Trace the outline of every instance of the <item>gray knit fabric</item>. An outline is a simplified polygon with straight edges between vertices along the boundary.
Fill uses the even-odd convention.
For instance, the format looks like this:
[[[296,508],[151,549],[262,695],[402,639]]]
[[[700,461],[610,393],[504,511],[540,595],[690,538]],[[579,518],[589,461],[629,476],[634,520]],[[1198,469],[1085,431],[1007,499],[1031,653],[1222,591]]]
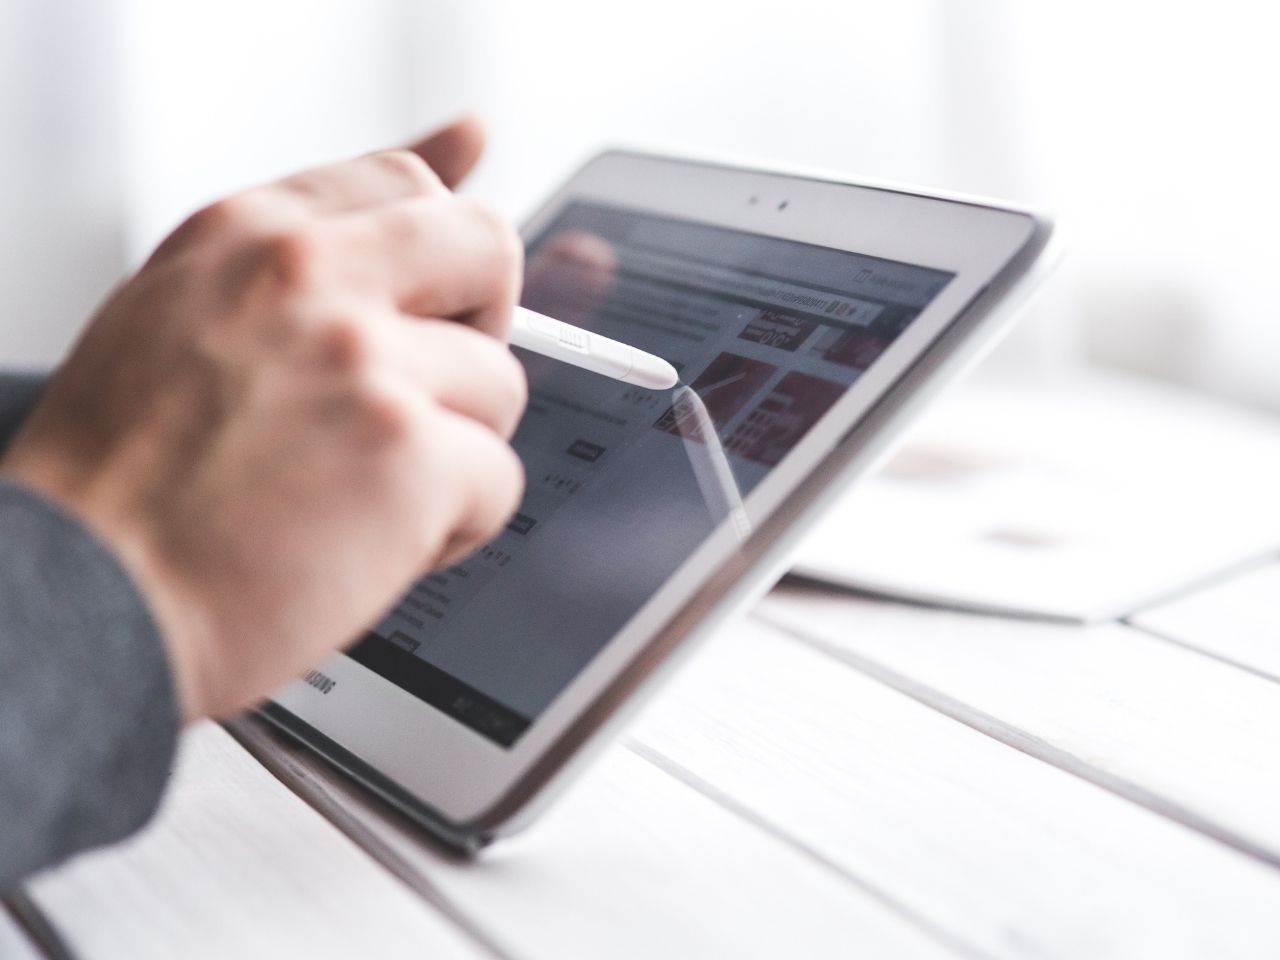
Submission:
[[[31,873],[84,849],[118,840],[141,826],[154,811],[169,776],[180,721],[164,646],[141,596],[110,551],[71,516],[17,485],[0,479],[0,818],[0,892]],[[12,430],[37,394],[38,380],[0,378],[0,423]]]
[[[0,449],[6,446],[11,436],[15,432],[37,401],[46,381],[46,377],[36,373],[8,374],[0,373]]]

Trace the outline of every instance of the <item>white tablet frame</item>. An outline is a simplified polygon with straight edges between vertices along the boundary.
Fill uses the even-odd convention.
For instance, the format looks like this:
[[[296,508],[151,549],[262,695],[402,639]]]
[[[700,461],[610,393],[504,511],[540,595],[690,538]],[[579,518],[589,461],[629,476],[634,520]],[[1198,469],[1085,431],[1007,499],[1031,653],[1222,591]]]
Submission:
[[[906,188],[612,151],[589,160],[529,221],[522,232],[529,241],[572,200],[585,200],[929,267],[956,276],[745,501],[756,530],[740,549],[727,521],[676,572],[509,748],[503,748],[348,657],[338,654],[319,669],[329,683],[295,682],[278,693],[261,713],[461,848],[474,849],[526,821],[642,699],[638,696],[718,621],[764,592],[776,579],[801,532],[846,483],[870,466],[917,408],[1014,318],[1017,288],[1028,291],[1052,260],[1042,256],[1052,229],[1044,216],[987,201],[919,192]]]

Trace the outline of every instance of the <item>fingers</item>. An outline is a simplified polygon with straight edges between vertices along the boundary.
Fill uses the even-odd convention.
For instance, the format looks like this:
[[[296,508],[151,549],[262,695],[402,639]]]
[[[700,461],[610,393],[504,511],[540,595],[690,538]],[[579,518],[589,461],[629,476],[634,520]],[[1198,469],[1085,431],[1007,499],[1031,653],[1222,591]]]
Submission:
[[[450,196],[449,191],[422,158],[409,150],[392,150],[369,154],[339,163],[298,173],[275,183],[253,188],[211,204],[193,214],[161,243],[150,259],[155,262],[209,238],[240,238],[293,228],[362,208],[404,199]]]
[[[519,238],[508,224],[486,208],[466,198],[449,195],[443,198],[418,198],[351,214],[342,225],[357,249],[366,250],[374,277],[401,311],[418,316],[459,319],[487,333],[505,340],[513,306],[518,298],[524,253]]]
[[[523,467],[507,441],[523,408],[526,390],[522,367],[500,341],[454,322],[401,317],[333,320],[313,330],[309,343],[310,362],[329,374],[324,407],[326,421],[350,423],[349,442],[367,462],[396,464],[392,472],[412,491],[410,500],[418,505],[404,512],[401,523],[421,522],[414,554],[428,568],[455,561],[493,537],[514,511],[523,489]]]
[[[329,216],[397,200],[447,194],[476,164],[484,145],[484,129],[476,117],[464,116],[407,149],[378,151],[354,159],[298,173],[271,184],[253,188],[197,211],[163,241],[151,258],[157,261],[209,235],[266,231],[315,216]]]
[[[456,474],[448,484],[439,484],[441,491],[450,491],[456,499],[450,504],[441,504],[455,520],[437,555],[425,558],[427,567],[447,566],[457,561],[495,536],[509,519],[519,502],[524,486],[523,467],[513,450],[490,430],[468,418],[446,414],[435,425],[439,447],[451,451],[451,463],[457,464],[457,472],[466,474],[462,483]]]
[[[527,385],[523,369],[504,343],[469,327],[446,321],[399,317],[379,332],[390,364],[432,397],[438,405],[487,427],[499,437],[509,438],[517,425],[527,399]]]
[[[334,214],[385,202],[417,196],[435,196],[457,185],[477,162],[484,146],[484,129],[476,117],[464,116],[408,148],[379,151],[348,161],[307,171],[288,177],[269,188],[293,195],[313,214]]]
[[[333,215],[393,201],[417,197],[437,197],[447,194],[447,187],[420,155],[408,150],[387,150],[372,153],[343,162],[302,172],[288,177],[260,190],[282,194],[295,202],[301,213],[313,215]]]
[[[485,140],[484,128],[478,119],[470,115],[462,117],[417,143],[410,146],[410,150],[422,158],[436,173],[448,188],[454,189],[475,165],[483,151]]]
[[[272,185],[251,190],[213,204],[193,216],[161,245],[152,260],[213,244],[236,252],[237,275],[242,281],[259,275],[269,278],[274,295],[318,302],[365,298],[371,307],[393,307],[396,313],[457,320],[504,340],[523,275],[523,246],[510,225],[474,201],[454,195],[423,158],[439,164],[452,182],[471,166],[484,139],[478,123],[465,118],[418,145],[421,154],[405,150],[380,152],[296,175]]]

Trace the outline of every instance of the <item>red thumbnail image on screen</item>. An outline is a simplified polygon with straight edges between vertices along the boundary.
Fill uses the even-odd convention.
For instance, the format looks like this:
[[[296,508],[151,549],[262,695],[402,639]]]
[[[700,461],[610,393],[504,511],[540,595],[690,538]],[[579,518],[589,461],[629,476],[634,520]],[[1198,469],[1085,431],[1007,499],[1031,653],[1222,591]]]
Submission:
[[[861,371],[867,369],[891,343],[893,338],[867,328],[830,328],[819,337],[814,346],[814,351],[830,362]]]
[[[738,425],[725,443],[726,449],[749,459],[768,466],[776,465],[797,443],[842,394],[845,389],[842,385],[793,371],[783,377],[761,402]]]
[[[692,381],[691,388],[701,399],[714,426],[719,429],[740,411],[776,370],[775,366],[730,353],[721,353]],[[654,425],[658,429],[687,438],[706,442],[694,406],[687,395],[683,395],[660,416]]]
[[[747,325],[739,335],[739,339],[793,352],[803,343],[818,326],[817,322],[772,311],[761,311]]]

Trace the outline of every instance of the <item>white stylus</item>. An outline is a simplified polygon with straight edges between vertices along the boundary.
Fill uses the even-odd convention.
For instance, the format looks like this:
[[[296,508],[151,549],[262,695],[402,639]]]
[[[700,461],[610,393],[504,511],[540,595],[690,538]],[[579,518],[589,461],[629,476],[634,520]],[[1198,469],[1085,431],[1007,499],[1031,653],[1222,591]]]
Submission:
[[[623,343],[543,315],[516,305],[511,325],[510,342],[516,346],[624,382],[656,390],[668,389],[677,385],[679,378],[676,369],[663,359]]]

